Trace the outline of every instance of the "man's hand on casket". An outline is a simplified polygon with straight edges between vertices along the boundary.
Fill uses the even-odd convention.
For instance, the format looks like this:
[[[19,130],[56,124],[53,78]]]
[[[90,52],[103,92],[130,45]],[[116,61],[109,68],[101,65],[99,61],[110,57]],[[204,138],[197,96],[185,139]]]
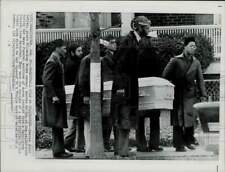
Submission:
[[[90,98],[85,96],[84,98],[83,96],[83,103],[85,104],[89,104],[90,102],[89,103],[90,99]]]
[[[207,97],[202,97],[204,96],[200,97],[201,101],[202,102],[206,102],[207,101]]]
[[[52,97],[52,103],[55,104],[60,102],[60,100],[57,96],[53,96],[55,97]]]

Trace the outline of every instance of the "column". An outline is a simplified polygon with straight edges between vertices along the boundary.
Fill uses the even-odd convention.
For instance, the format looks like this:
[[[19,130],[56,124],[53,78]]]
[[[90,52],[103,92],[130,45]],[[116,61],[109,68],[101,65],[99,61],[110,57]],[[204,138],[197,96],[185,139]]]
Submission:
[[[131,29],[130,25],[131,21],[134,17],[134,13],[121,13],[121,24],[122,22],[121,29],[121,36],[123,36],[127,34],[128,34]]]
[[[66,12],[65,15],[65,28],[73,28],[73,13],[69,12]]]

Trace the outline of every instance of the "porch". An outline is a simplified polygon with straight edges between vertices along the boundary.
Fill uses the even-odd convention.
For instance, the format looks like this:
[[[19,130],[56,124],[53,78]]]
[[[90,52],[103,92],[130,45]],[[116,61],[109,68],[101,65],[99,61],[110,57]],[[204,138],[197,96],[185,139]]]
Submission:
[[[156,31],[158,35],[161,34],[185,33],[190,34],[201,34],[205,36],[211,41],[214,48],[214,56],[217,61],[220,57],[221,55],[221,26],[219,25],[187,25],[185,26],[169,26],[151,27],[152,31]],[[78,40],[85,41],[90,35],[90,30],[87,28],[73,28],[71,29],[37,29],[36,32],[36,43],[48,42],[52,41],[56,39],[62,39],[66,41],[70,41],[68,40],[74,41]],[[101,36],[103,37],[110,34],[116,37],[120,37],[121,35],[121,28],[100,28],[102,29]]]

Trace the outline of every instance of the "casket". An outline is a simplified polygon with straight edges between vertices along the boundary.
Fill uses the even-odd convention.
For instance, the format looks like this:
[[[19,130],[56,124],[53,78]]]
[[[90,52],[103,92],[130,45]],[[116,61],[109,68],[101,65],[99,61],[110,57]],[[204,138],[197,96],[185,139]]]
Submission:
[[[147,77],[145,78],[139,78],[139,109],[140,111],[145,110],[151,110],[156,109],[165,110],[169,110],[173,109],[174,89],[174,85],[167,80],[162,78],[156,77]]]
[[[156,109],[165,110],[169,110],[173,109],[174,89],[174,85],[167,80],[162,78],[156,77],[147,77],[145,78],[139,78],[138,83],[139,81],[139,111],[153,110]],[[110,112],[111,98],[112,92],[111,94],[112,88],[112,81],[106,81],[108,82],[104,82],[104,87],[102,107],[102,112],[103,116],[108,116]],[[69,113],[72,98],[74,87],[74,85],[69,85],[65,86],[66,93],[67,113]]]
[[[108,116],[110,112],[111,96],[112,85],[112,81],[106,81],[108,82],[104,82],[104,89],[103,100],[102,104],[103,104],[102,108],[102,112],[103,116]],[[67,113],[68,119],[72,118],[69,115],[71,103],[74,89],[74,85],[66,85],[65,87],[66,97]]]
[[[73,94],[74,88],[75,85],[67,85],[65,86],[66,98],[67,112],[67,118],[70,119],[71,117],[70,115],[69,117],[70,108]]]
[[[108,82],[104,82],[104,87],[103,98],[102,115],[104,116],[108,116],[110,112],[111,98],[112,92],[111,94],[112,90],[112,81],[106,81]]]

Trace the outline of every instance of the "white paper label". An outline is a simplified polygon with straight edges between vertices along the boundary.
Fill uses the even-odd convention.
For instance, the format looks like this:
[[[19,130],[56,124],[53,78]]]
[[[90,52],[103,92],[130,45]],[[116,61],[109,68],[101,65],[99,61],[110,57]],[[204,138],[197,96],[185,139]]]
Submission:
[[[90,68],[90,91],[93,92],[100,92],[101,90],[101,67],[100,63],[91,63]]]

